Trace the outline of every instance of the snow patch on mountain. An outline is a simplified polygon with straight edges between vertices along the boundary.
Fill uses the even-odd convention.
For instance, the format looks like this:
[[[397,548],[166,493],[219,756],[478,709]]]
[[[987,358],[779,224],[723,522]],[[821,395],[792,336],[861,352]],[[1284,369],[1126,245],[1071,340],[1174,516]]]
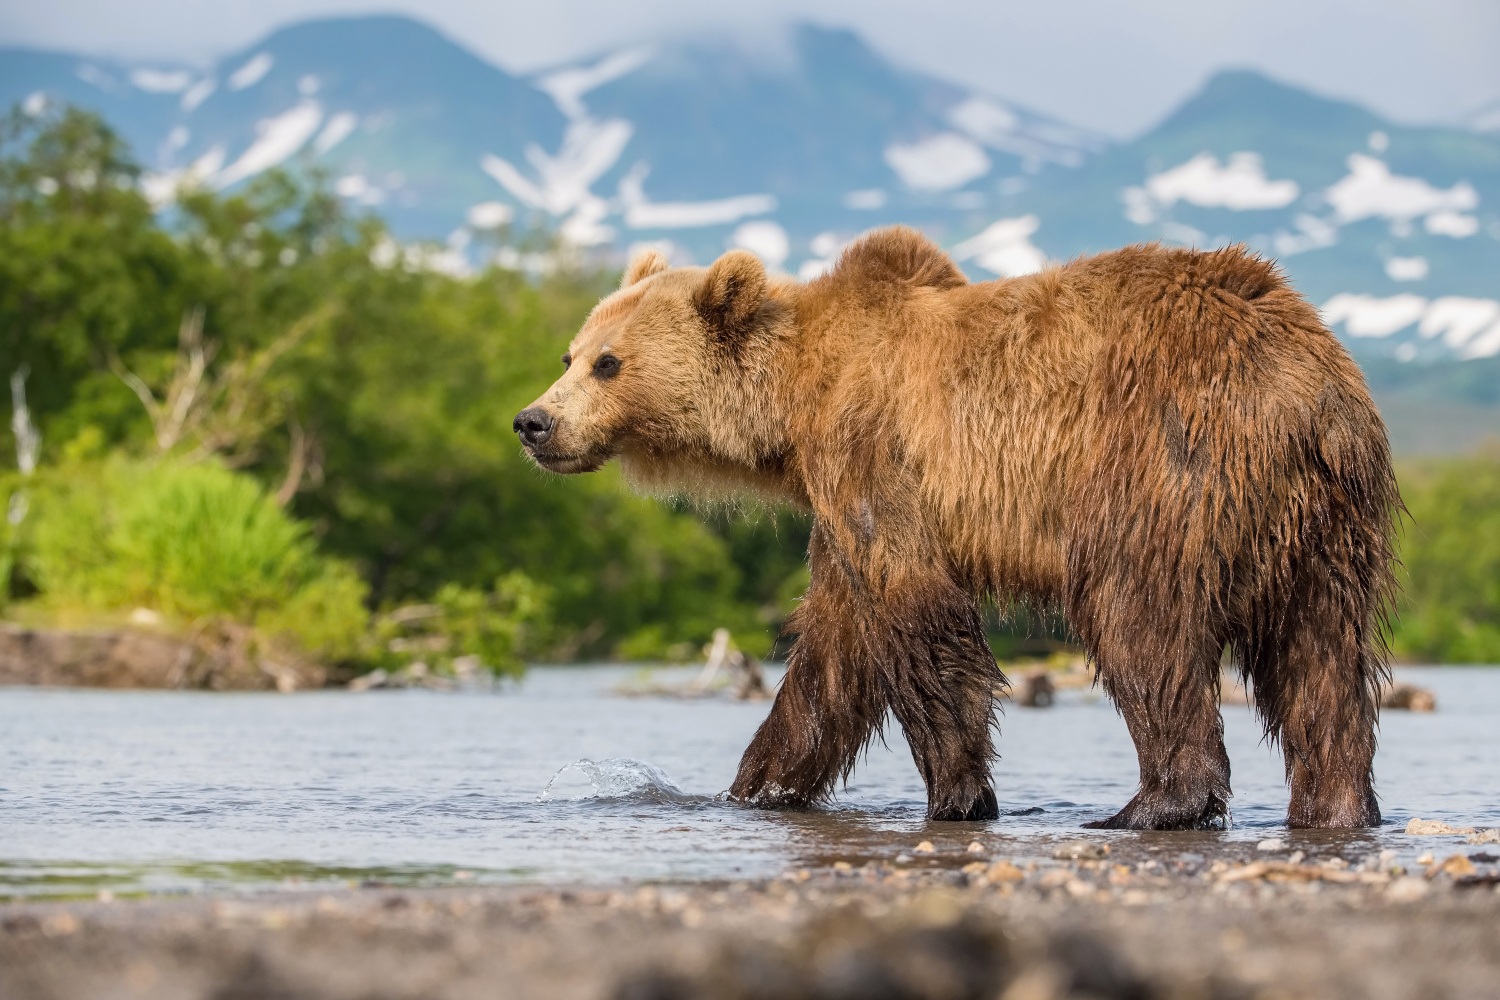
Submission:
[[[130,82],[138,89],[151,93],[179,93],[187,89],[192,84],[192,74],[184,70],[169,71],[141,68],[133,71],[130,75]]]
[[[1272,244],[1279,255],[1285,257],[1312,250],[1334,246],[1338,240],[1338,226],[1328,221],[1307,213],[1297,214],[1293,221],[1297,231],[1278,230],[1273,237]]]
[[[536,180],[529,178],[510,162],[493,154],[486,154],[481,161],[481,168],[522,203],[555,216],[567,215],[593,196],[590,187],[617,162],[633,133],[632,123],[617,119],[605,121],[583,118],[571,123],[566,131],[562,147],[556,155],[548,154],[535,144],[526,146],[525,155],[536,173]]]
[[[610,214],[610,207],[604,199],[589,194],[559,228],[559,233],[563,240],[577,247],[590,247],[603,245],[614,241],[616,234],[614,227],[603,224],[603,220]]]
[[[242,153],[238,159],[214,178],[213,183],[219,189],[225,188],[280,164],[301,149],[316,133],[323,117],[321,108],[316,101],[304,101],[278,116],[257,122],[257,139]]]
[[[1392,256],[1385,263],[1385,272],[1392,281],[1418,281],[1426,278],[1430,270],[1429,263],[1425,257],[1419,256],[1404,257],[1400,256]]]
[[[785,229],[774,221],[758,220],[741,224],[732,234],[730,240],[731,247],[745,249],[757,255],[769,270],[776,271],[786,260],[790,251],[790,239]]]
[[[1429,234],[1444,235],[1459,239],[1466,238],[1475,235],[1479,229],[1479,221],[1477,217],[1453,211],[1438,211],[1427,216],[1423,226]]]
[[[362,174],[350,174],[339,178],[334,185],[334,192],[341,197],[359,202],[361,204],[369,206],[379,205],[385,201],[387,193],[380,185],[372,182]]]
[[[976,94],[956,105],[947,112],[948,121],[979,141],[987,143],[1006,140],[1014,134],[1020,125],[1020,118],[1015,112],[993,100]]]
[[[605,57],[591,66],[567,68],[544,75],[536,80],[537,87],[550,95],[565,116],[571,119],[583,118],[587,113],[581,99],[585,93],[631,72],[645,64],[653,54],[649,47],[621,51]]]
[[[275,62],[274,56],[268,52],[260,52],[228,76],[227,84],[230,90],[239,91],[252,86],[265,77],[273,67]]]
[[[1392,174],[1386,162],[1364,154],[1350,154],[1346,162],[1350,172],[1325,191],[1325,197],[1343,223],[1348,223],[1374,217],[1405,223],[1419,216],[1440,216],[1431,224],[1438,227],[1436,231],[1465,229],[1468,225],[1453,219],[1478,207],[1479,197],[1472,185],[1462,181],[1447,189],[1436,188],[1424,179]],[[1477,221],[1469,235],[1477,231]]]
[[[1253,152],[1235,152],[1222,164],[1214,154],[1203,152],[1176,167],[1148,177],[1143,187],[1129,187],[1123,192],[1127,219],[1143,226],[1155,221],[1163,211],[1182,201],[1205,208],[1223,208],[1235,211],[1278,209],[1291,204],[1300,194],[1300,187],[1293,179],[1273,180],[1267,177],[1260,155]]]
[[[186,112],[192,112],[208,98],[212,95],[217,88],[217,83],[212,77],[208,77],[193,85],[185,91],[180,102],[181,109]]]
[[[475,229],[493,229],[510,223],[514,217],[514,210],[510,205],[496,201],[488,201],[473,205],[466,214],[466,224]]]
[[[1003,277],[1016,277],[1041,271],[1046,265],[1046,255],[1028,239],[1040,228],[1040,221],[1034,214],[1022,217],[997,220],[977,235],[954,246],[952,254],[956,260],[963,261],[972,259],[981,267]]]
[[[1485,331],[1500,324],[1500,301],[1476,298],[1450,296],[1434,300],[1422,317],[1418,330],[1422,337],[1430,339],[1441,335],[1446,346],[1457,349],[1475,346],[1476,339],[1484,341]],[[1482,349],[1488,345],[1481,342],[1477,345]]]
[[[354,132],[359,123],[359,116],[351,112],[338,112],[330,117],[320,133],[314,141],[314,149],[317,154],[322,155],[327,153]]]
[[[1323,321],[1330,326],[1342,325],[1348,336],[1359,338],[1385,338],[1416,324],[1419,335],[1426,339],[1441,337],[1444,344],[1465,359],[1500,355],[1500,300],[1449,296],[1431,300],[1412,294],[1403,294],[1384,298],[1346,293],[1333,296],[1321,309]]]
[[[985,146],[1031,160],[1057,162],[1069,166],[1078,166],[1083,162],[1085,153],[1102,145],[1098,140],[1068,127],[1042,121],[1028,121],[1015,111],[992,98],[981,95],[973,95],[948,109],[945,119],[956,128]]]
[[[751,194],[707,201],[652,202],[647,199],[643,186],[648,170],[644,164],[639,164],[619,181],[619,200],[623,205],[626,225],[636,229],[667,229],[700,227],[732,223],[749,216],[766,214],[776,209],[778,200],[771,194]]]
[[[884,160],[906,186],[918,191],[943,191],[960,187],[988,173],[993,165],[982,148],[969,138],[952,132],[941,132],[910,144],[893,144],[884,149]]]
[[[155,210],[160,211],[173,203],[181,191],[210,185],[224,163],[226,153],[223,145],[216,145],[183,169],[144,173],[140,180],[141,191]]]

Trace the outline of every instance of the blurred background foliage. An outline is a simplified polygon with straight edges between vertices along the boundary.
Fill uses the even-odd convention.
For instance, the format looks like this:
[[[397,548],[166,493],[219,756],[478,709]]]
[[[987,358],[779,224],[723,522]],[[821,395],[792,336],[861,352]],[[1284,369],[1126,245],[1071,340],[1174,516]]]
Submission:
[[[689,658],[721,626],[749,653],[768,654],[781,621],[806,584],[807,520],[786,510],[697,510],[630,494],[615,469],[563,481],[524,462],[509,426],[514,413],[551,382],[566,342],[617,276],[561,267],[539,278],[497,268],[460,279],[431,267],[422,249],[395,247],[377,218],[349,216],[318,182],[269,173],[232,196],[196,192],[160,216],[137,190],[138,169],[118,139],[94,116],[69,109],[41,120],[13,112],[0,133],[0,365],[7,375],[25,368],[25,396],[41,441],[37,470],[0,477],[9,505],[0,540],[0,596],[14,616],[107,620],[143,609],[184,630],[218,616],[297,644],[306,653],[361,670],[422,656],[440,669],[460,656],[477,656],[491,669],[516,672],[526,660]],[[1393,645],[1406,658],[1500,662],[1500,451],[1459,461],[1402,468],[1403,489],[1414,520],[1404,532],[1404,595]],[[1063,636],[1055,624],[1003,623],[991,613],[996,649],[1009,654]],[[23,428],[3,432],[9,453]],[[496,239],[535,239],[501,231]]]
[[[1411,516],[1404,529],[1401,548],[1404,595],[1392,646],[1401,657],[1422,662],[1465,662],[1500,663],[1500,446],[1492,444],[1470,458],[1404,465],[1399,469],[1403,495]]]

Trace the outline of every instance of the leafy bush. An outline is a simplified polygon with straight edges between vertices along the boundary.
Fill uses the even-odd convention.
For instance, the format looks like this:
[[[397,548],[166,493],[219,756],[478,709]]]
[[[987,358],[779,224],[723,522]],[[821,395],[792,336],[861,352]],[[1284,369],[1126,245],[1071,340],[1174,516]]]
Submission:
[[[356,654],[366,627],[365,587],[348,566],[318,554],[306,526],[287,516],[253,479],[212,464],[147,463],[116,458],[103,464],[54,468],[37,475],[20,550],[24,569],[43,603],[56,607],[153,610],[179,622],[225,617],[272,635],[290,633],[306,652],[338,660]]]
[[[524,670],[523,656],[533,648],[533,632],[545,628],[549,602],[547,591],[518,570],[500,579],[490,593],[450,583],[441,587],[430,604],[405,606],[378,617],[373,635],[379,647],[378,659],[399,667],[418,659],[443,673],[454,672],[458,659],[469,656],[494,673],[518,675]]]
[[[1478,456],[1410,470],[1402,477],[1403,495],[1412,516],[1401,543],[1404,593],[1392,645],[1401,655],[1437,662],[1475,662],[1500,663],[1500,449],[1492,449]]]

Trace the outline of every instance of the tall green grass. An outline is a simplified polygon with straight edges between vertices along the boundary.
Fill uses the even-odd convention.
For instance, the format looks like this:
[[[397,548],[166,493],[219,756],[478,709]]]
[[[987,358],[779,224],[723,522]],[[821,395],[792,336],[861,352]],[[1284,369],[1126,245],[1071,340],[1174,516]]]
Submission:
[[[19,548],[20,563],[42,602],[60,608],[121,609],[148,608],[181,623],[221,617],[254,627],[269,636],[293,636],[308,654],[337,659],[356,655],[368,624],[365,586],[349,566],[319,554],[307,526],[286,515],[254,480],[212,463],[187,465],[116,458],[102,464],[51,468],[35,477],[31,507]]]
[[[1500,447],[1493,447],[1477,455],[1403,470],[1400,485],[1412,519],[1405,526],[1401,547],[1403,595],[1393,637],[1393,648],[1404,657],[1435,662],[1471,662],[1500,664]]]

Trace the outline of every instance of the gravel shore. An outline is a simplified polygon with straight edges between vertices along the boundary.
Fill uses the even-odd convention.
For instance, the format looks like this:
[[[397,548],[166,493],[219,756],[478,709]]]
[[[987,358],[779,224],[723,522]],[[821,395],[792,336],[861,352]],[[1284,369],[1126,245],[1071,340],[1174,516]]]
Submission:
[[[1058,844],[1053,861],[1017,861],[989,856],[982,845],[916,848],[899,863],[838,863],[765,881],[570,887],[457,887],[408,891],[376,886],[329,892],[276,892],[242,896],[6,904],[0,907],[0,995],[10,1000],[348,998],[616,998],[620,1000],[688,1000],[692,998],[882,998],[1043,1000],[1065,997],[1174,998],[1500,998],[1500,847],[1463,847],[1407,871],[1373,856],[1363,859],[1289,857],[1269,851],[1209,861],[1192,854],[1115,857],[1101,841]]]

